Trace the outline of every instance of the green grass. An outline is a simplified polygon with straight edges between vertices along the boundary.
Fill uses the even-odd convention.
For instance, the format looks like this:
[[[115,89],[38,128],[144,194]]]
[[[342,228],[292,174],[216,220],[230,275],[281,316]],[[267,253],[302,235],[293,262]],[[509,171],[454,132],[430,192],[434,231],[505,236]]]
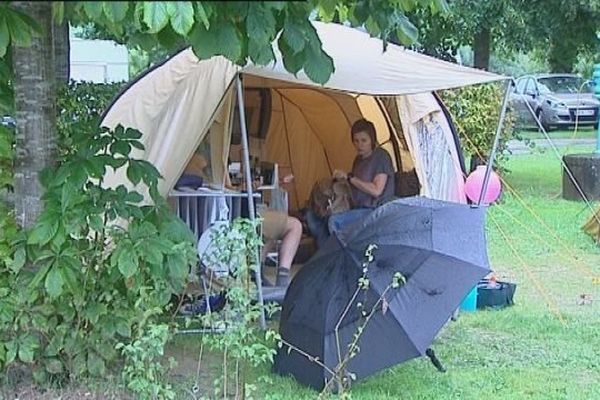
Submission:
[[[561,200],[561,169],[559,161],[551,151],[529,155],[513,156],[508,165],[511,172],[506,179],[519,195],[514,195],[506,188],[501,203],[490,207],[487,231],[491,264],[499,277],[518,284],[514,306],[503,310],[462,313],[457,322],[449,323],[432,345],[448,370],[445,374],[437,372],[426,359],[418,359],[407,362],[354,385],[352,399],[479,399],[488,397],[502,399],[600,399],[600,285],[593,283],[592,276],[600,276],[600,249],[579,229],[591,213],[583,203]],[[269,365],[253,371],[255,376],[264,375],[270,376],[271,384],[261,385],[259,398],[288,399],[311,399],[317,397],[317,393],[301,386],[292,379],[269,375]],[[184,359],[193,376],[196,370],[197,346],[193,337],[179,338],[176,348],[186,348]],[[577,305],[581,294],[590,295],[594,300],[590,305]],[[589,152],[591,148],[577,147],[572,152]]]
[[[577,132],[573,129],[558,129],[552,130],[548,132],[548,136],[552,139],[585,139],[596,138],[597,134],[597,129],[590,127],[587,126],[583,127],[578,127]],[[540,130],[533,128],[529,128],[527,129],[519,129],[519,135],[524,138],[531,139],[544,139],[546,138]]]

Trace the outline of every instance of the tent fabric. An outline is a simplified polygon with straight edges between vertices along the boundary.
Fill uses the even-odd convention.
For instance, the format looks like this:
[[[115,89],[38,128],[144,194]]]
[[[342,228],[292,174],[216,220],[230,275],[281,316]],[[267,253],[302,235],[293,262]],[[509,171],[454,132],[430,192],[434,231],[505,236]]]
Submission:
[[[313,22],[325,52],[331,56],[334,61],[335,71],[324,86],[331,89],[374,95],[394,95],[420,93],[490,82],[506,79],[506,77],[484,71],[461,66],[411,51],[399,46],[390,44],[384,53],[381,40],[370,37],[367,33],[338,24]],[[308,78],[302,70],[296,77],[285,70],[280,53],[275,45],[276,62],[266,66],[247,65],[242,72],[263,77],[314,86],[319,86]]]
[[[423,93],[414,95],[399,96],[397,103],[398,109],[406,140],[415,164],[415,168],[421,184],[421,194],[431,198],[462,203],[467,203],[464,188],[464,177],[452,132],[440,105],[432,93]]]
[[[140,140],[145,147],[145,152],[135,150],[130,156],[144,159],[152,163],[165,178],[159,182],[159,192],[163,194],[168,193],[193,155],[194,150],[205,136],[216,115],[217,110],[223,102],[227,90],[233,87],[232,82],[238,69],[231,62],[222,57],[216,57],[207,62],[199,62],[191,51],[183,51],[162,66],[154,70],[126,90],[107,112],[101,125],[114,129],[118,124],[137,129],[144,134]],[[107,187],[127,182],[124,173],[120,173],[106,175],[105,180]]]

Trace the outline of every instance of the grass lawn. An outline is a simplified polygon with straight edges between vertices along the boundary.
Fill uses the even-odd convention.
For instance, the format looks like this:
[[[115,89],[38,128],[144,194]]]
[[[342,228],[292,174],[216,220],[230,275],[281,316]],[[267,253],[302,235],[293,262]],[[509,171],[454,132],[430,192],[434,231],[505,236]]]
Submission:
[[[596,138],[597,133],[597,129],[590,127],[586,126],[584,127],[579,127],[576,132],[574,129],[559,129],[551,130],[548,134],[551,139],[583,139]],[[521,137],[529,139],[546,139],[542,132],[535,128],[528,128],[526,129],[520,129],[519,132]]]
[[[426,358],[413,360],[353,385],[352,399],[480,399],[486,397],[509,399],[600,399],[600,285],[591,278],[600,275],[600,249],[579,229],[590,214],[584,204],[561,200],[561,171],[559,161],[551,151],[529,155],[513,156],[508,167],[512,172],[506,178],[508,183],[519,195],[511,194],[507,188],[500,204],[491,207],[488,220],[489,253],[493,268],[499,277],[518,284],[514,307],[498,311],[482,311],[461,314],[457,322],[449,323],[432,345],[448,371],[439,374]],[[313,399],[318,394],[301,386],[292,379],[269,375],[269,365],[253,371],[257,375],[268,375],[272,382],[260,385],[258,398],[285,399]],[[185,365],[179,371],[180,385],[192,381],[196,373],[197,341],[192,336],[179,338],[172,350]],[[582,293],[592,297],[592,304],[578,305]],[[570,148],[570,152],[590,152],[591,147]]]

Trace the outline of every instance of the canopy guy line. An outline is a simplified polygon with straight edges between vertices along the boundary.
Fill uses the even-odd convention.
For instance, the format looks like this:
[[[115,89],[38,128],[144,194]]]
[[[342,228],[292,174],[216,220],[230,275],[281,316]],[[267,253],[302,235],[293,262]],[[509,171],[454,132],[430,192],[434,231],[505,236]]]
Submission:
[[[570,256],[576,261],[576,265],[580,264],[585,267],[580,271],[585,275],[589,275],[589,277],[593,279],[599,275],[592,271],[591,267],[584,263],[578,259],[577,255],[571,252],[569,246],[565,245],[564,242],[560,241],[558,237],[555,237],[558,244],[560,244],[568,254]],[[529,233],[537,238],[543,243],[549,244],[549,242],[547,241],[536,232],[513,215],[509,212],[502,205],[498,204],[498,209],[501,211],[517,224],[522,227]],[[566,261],[572,261],[571,258],[567,257],[562,253],[556,253]],[[551,230],[548,232],[553,233]]]
[[[563,248],[569,249],[569,246],[557,235],[556,230],[547,225],[540,216],[536,213],[534,209],[528,205],[522,197],[503,177],[499,176],[500,180],[506,187],[510,193],[514,195],[521,205],[546,229]],[[591,266],[586,266],[591,272],[586,271],[583,275],[589,275],[593,279],[597,278],[598,274],[594,272]],[[481,158],[483,158],[481,152],[475,147],[473,143],[467,135],[463,135],[476,150],[477,155]],[[568,250],[570,254],[577,263],[582,263],[575,254]],[[548,240],[541,238],[541,242],[545,244]]]
[[[566,323],[557,305],[546,293],[543,286],[540,282],[532,273],[529,269],[529,267],[525,261],[514,247],[506,234],[493,215],[489,214],[492,221],[495,225],[508,246],[515,256],[520,262],[522,265],[523,269],[534,285],[539,294],[542,296],[548,307],[557,317],[563,326],[566,326]]]

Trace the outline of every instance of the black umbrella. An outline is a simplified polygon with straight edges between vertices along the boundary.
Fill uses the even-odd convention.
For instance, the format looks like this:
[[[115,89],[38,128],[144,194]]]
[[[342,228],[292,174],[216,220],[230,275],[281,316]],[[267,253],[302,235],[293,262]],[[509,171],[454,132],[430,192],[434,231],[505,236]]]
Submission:
[[[280,333],[283,340],[296,348],[290,351],[289,346],[283,346],[276,355],[274,370],[283,375],[291,374],[300,382],[321,390],[347,352],[349,345],[365,320],[364,314],[376,310],[362,332],[358,341],[359,352],[347,362],[345,370],[348,376],[359,379],[396,364],[426,354],[434,338],[466,295],[489,270],[484,227],[486,209],[417,197],[411,197],[390,202],[376,209],[358,223],[334,235],[299,272],[288,289],[281,312]],[[356,296],[357,283],[362,276],[366,249],[373,244],[378,247],[372,252],[374,257],[368,268],[369,285]],[[400,287],[389,289],[395,275],[406,281]],[[385,301],[380,301],[381,295],[387,289]]]

